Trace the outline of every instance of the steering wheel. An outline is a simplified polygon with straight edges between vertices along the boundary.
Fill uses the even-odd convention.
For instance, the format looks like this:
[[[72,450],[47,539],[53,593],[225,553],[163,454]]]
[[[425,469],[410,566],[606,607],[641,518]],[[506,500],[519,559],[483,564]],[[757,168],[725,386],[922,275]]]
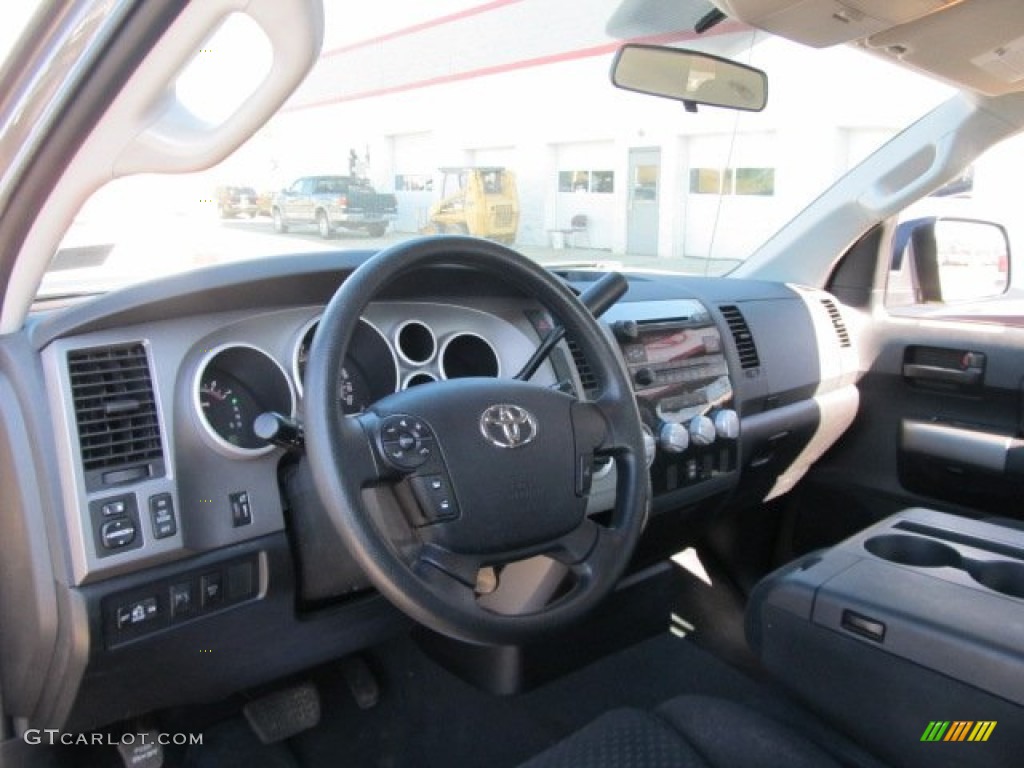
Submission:
[[[650,497],[639,416],[627,376],[610,341],[592,315],[557,277],[508,247],[468,236],[422,238],[397,244],[367,260],[347,278],[330,301],[320,321],[306,368],[306,451],[315,486],[340,537],[374,586],[410,617],[443,634],[477,643],[517,643],[577,620],[612,590],[628,563],[644,523]],[[586,402],[555,389],[512,379],[470,378],[434,382],[389,395],[358,416],[343,416],[337,402],[337,377],[357,325],[368,304],[398,277],[423,268],[444,265],[482,270],[516,287],[545,306],[580,346],[600,382],[600,395]],[[573,586],[539,611],[511,615],[494,612],[480,604],[476,590],[479,570],[542,554],[564,563],[575,577]],[[612,457],[618,473],[615,508],[607,525],[585,516],[595,456]]]

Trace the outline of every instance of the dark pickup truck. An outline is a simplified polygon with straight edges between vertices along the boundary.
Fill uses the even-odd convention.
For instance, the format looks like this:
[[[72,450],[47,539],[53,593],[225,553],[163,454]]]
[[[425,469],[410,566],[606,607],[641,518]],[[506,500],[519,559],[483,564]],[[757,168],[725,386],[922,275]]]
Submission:
[[[280,233],[287,232],[292,225],[315,226],[323,238],[330,238],[337,229],[364,230],[371,236],[378,237],[384,234],[390,222],[397,218],[397,200],[393,194],[375,192],[366,180],[357,176],[309,176],[300,178],[275,197],[271,210],[275,231]]]

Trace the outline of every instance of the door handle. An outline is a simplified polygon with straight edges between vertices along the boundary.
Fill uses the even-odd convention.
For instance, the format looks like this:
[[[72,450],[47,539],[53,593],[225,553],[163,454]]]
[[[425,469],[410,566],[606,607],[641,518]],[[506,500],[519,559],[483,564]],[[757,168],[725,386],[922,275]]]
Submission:
[[[975,386],[981,382],[984,369],[978,368],[957,369],[914,363],[904,363],[903,368],[903,376],[908,379],[925,380],[957,384],[963,386]]]

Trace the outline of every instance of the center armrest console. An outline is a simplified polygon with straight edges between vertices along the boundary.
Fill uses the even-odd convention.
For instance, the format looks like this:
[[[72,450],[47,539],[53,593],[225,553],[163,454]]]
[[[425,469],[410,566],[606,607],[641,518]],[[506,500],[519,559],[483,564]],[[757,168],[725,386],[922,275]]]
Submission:
[[[902,512],[863,531],[831,549],[807,556],[766,577],[753,593],[747,613],[747,637],[766,668],[816,710],[893,765],[965,766],[1019,765],[1024,748],[1024,530],[917,508]]]

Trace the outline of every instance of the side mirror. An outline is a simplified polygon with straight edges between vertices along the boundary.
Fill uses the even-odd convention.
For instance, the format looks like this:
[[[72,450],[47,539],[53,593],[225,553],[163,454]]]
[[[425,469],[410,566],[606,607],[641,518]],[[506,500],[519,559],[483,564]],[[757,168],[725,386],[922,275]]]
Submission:
[[[621,89],[682,101],[690,111],[698,104],[748,111],[762,111],[767,102],[767,78],[764,72],[749,66],[701,52],[660,46],[628,44],[620,48],[612,62],[611,79],[613,84]]]
[[[993,297],[1006,292],[1010,284],[1010,247],[1006,231],[1002,226],[993,222],[971,219],[928,217],[904,222],[898,226],[894,239],[887,300],[888,305],[955,303]]]

